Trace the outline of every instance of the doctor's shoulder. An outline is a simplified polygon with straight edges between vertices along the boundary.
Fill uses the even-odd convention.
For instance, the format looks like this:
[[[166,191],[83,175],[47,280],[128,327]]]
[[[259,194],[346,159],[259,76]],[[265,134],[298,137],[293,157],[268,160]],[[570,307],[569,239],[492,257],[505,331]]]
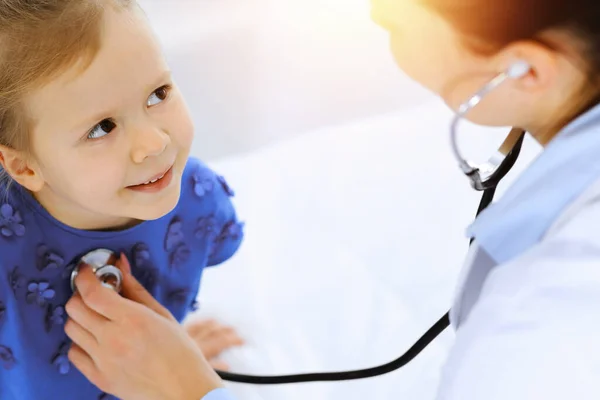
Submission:
[[[488,276],[477,303],[467,321],[458,329],[455,343],[444,369],[438,400],[509,399],[514,400],[537,399],[553,400],[562,399],[600,399],[600,238],[600,180],[598,180],[566,208],[538,243],[519,257],[495,268]]]
[[[555,220],[539,243],[514,260],[495,269],[486,285],[483,292],[503,294],[507,300],[506,304],[513,308],[514,316],[520,316],[531,322],[537,321],[538,327],[551,326],[557,327],[558,331],[570,332],[578,336],[584,336],[591,332],[595,335],[600,335],[600,269],[600,179],[594,182],[579,196],[570,203]],[[589,350],[597,353],[600,366],[600,341]]]

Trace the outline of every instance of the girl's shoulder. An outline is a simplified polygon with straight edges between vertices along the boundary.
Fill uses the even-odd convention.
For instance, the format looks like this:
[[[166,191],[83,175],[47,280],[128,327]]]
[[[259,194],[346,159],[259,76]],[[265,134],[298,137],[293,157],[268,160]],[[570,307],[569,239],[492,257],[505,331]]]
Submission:
[[[185,167],[182,179],[181,197],[180,204],[185,205],[186,202],[191,201],[197,204],[204,202],[208,202],[211,204],[222,202],[230,203],[230,198],[234,197],[235,193],[228,184],[223,176],[219,175],[214,171],[205,163],[197,158],[190,157]]]
[[[212,170],[205,162],[190,156],[183,174],[180,200],[175,210],[173,210],[171,224],[176,225],[185,231],[191,228],[193,236],[201,241],[210,243],[211,251],[208,261],[208,266],[220,264],[231,257],[239,248],[243,239],[244,222],[239,221],[232,199],[236,195],[224,177]]]

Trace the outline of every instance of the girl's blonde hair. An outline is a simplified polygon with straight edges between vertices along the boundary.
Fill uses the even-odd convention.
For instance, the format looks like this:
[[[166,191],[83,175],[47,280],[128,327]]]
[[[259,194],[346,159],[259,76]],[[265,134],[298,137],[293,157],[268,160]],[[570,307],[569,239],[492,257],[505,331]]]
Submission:
[[[28,94],[46,84],[58,75],[77,65],[86,68],[96,55],[100,46],[104,10],[107,6],[125,8],[135,4],[135,0],[0,0],[0,145],[19,150],[28,151],[30,142],[30,131],[33,122],[29,117],[23,101]]]

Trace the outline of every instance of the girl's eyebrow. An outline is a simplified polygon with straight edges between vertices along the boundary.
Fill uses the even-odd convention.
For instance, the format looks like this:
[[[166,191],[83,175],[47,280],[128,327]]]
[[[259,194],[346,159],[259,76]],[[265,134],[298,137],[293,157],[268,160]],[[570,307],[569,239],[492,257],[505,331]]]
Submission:
[[[148,93],[150,93],[155,90],[166,82],[171,80],[172,76],[172,72],[169,70],[164,70],[160,75],[158,79],[157,79],[150,85],[146,88]]]
[[[95,113],[95,114],[89,117],[85,117],[78,120],[81,122],[75,123],[69,131],[75,131],[88,128],[106,118],[110,117],[114,112],[113,110],[104,110],[104,111]],[[172,77],[172,72],[169,70],[165,70],[160,73],[159,78],[158,78],[150,84],[145,87],[145,91],[149,94],[155,90],[166,82],[170,81]]]

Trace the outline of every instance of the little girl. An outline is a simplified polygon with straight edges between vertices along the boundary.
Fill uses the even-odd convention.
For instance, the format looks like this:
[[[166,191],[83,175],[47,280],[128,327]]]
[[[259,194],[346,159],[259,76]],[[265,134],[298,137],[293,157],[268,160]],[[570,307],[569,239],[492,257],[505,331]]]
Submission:
[[[100,399],[109,398],[70,365],[67,355],[69,344],[63,328],[65,321],[64,306],[71,296],[70,277],[75,262],[84,252],[103,247],[127,255],[135,275],[145,287],[181,321],[194,307],[204,267],[220,264],[236,253],[242,239],[242,229],[231,202],[232,190],[202,162],[188,158],[194,131],[186,106],[136,0],[1,0],[0,5],[0,160],[2,167],[0,211],[0,400],[58,399]]]

